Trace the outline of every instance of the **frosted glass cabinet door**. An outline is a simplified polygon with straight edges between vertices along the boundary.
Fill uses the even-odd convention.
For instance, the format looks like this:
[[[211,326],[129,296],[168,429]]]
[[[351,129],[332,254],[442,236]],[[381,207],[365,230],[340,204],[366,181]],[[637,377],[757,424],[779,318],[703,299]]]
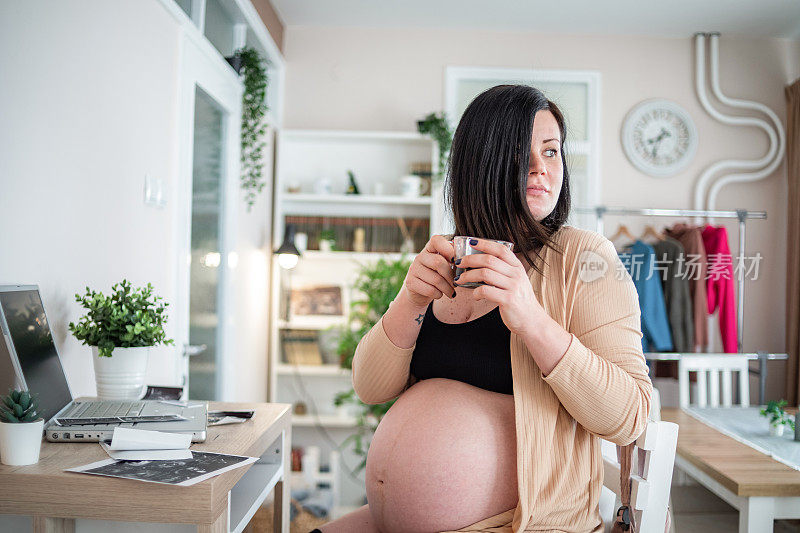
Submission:
[[[223,205],[223,132],[225,113],[214,100],[198,87],[195,100],[194,146],[192,185],[191,240],[189,340],[190,345],[207,345],[206,350],[190,358],[189,371],[189,397],[193,399],[217,400],[217,372],[220,287],[221,239],[221,225]]]

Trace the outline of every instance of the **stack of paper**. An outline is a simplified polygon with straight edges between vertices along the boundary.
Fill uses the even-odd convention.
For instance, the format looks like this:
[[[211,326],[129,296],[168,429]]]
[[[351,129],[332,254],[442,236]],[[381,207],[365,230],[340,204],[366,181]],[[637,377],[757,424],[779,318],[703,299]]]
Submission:
[[[100,444],[112,459],[133,461],[150,460],[169,460],[192,459],[192,453],[189,448],[191,444],[191,434],[172,433],[115,427],[111,442],[100,442]]]

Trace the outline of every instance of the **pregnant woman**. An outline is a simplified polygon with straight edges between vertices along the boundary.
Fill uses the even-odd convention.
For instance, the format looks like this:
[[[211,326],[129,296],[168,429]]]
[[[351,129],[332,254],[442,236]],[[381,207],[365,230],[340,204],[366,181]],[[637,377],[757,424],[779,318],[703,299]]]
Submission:
[[[570,182],[563,152],[566,133],[562,112],[537,89],[521,85],[502,85],[480,93],[464,112],[453,139],[446,195],[454,217],[456,235],[475,237],[470,243],[483,254],[464,256],[457,265],[468,270],[454,279],[454,248],[449,236],[434,236],[414,259],[401,290],[385,314],[360,342],[353,360],[353,388],[363,403],[378,404],[398,398],[383,418],[370,445],[366,467],[367,505],[320,528],[323,533],[511,532],[534,531],[585,532],[603,531],[598,506],[603,474],[600,438],[625,446],[643,431],[649,413],[652,388],[642,351],[639,304],[636,291],[611,242],[600,234],[566,225],[570,203]],[[493,240],[513,241],[513,252]],[[473,289],[460,286],[468,281],[485,283]]]

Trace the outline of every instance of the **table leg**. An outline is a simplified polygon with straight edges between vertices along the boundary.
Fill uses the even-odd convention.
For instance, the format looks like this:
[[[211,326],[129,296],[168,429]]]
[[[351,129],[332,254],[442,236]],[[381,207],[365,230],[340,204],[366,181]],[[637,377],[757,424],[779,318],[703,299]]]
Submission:
[[[751,497],[745,498],[745,502],[739,510],[739,533],[772,533],[774,522],[774,499],[769,497]]]
[[[273,531],[276,533],[289,533],[290,529],[290,500],[291,496],[289,482],[291,471],[291,424],[282,433],[282,454],[280,458],[283,464],[283,474],[280,480],[276,484],[274,488],[273,513]]]
[[[282,480],[277,482],[274,488],[273,517],[273,531],[277,533],[288,533],[290,521],[289,504],[290,497],[287,483]]]
[[[197,529],[198,533],[229,533],[229,529],[230,499],[230,492],[227,499],[227,505],[213,523],[209,524],[198,524]]]
[[[766,405],[765,395],[766,396],[767,364],[767,360],[764,356],[760,356],[758,362],[759,360],[759,405]]]
[[[75,520],[67,518],[54,518],[50,517],[34,516],[33,519],[33,533],[75,533]]]

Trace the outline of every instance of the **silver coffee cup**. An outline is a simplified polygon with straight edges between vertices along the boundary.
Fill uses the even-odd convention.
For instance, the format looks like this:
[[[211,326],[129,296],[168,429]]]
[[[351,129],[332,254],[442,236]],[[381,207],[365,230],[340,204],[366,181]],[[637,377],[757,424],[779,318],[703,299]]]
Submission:
[[[481,254],[485,253],[472,247],[469,243],[470,239],[478,239],[474,237],[464,236],[455,236],[453,240],[455,252],[454,261],[470,255]],[[459,287],[474,288],[486,284],[483,282],[472,282],[460,283],[456,282]],[[506,246],[509,250],[513,251],[513,243],[501,240],[487,239],[483,240],[491,240]],[[456,266],[455,272],[455,276],[460,276],[465,270],[472,270],[469,268],[466,269]]]

